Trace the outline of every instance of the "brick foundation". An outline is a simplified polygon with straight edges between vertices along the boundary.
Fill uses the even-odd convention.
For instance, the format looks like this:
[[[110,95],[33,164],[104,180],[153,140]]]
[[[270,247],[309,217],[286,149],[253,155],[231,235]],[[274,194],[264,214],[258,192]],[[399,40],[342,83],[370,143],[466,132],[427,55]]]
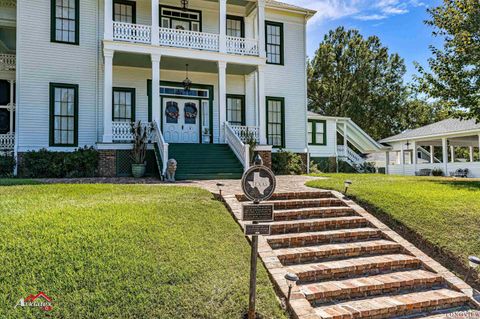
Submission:
[[[271,151],[254,151],[260,155],[263,161],[263,165],[271,169],[272,167],[272,155]]]
[[[100,177],[115,177],[116,175],[116,151],[114,150],[99,150],[99,162],[98,173]]]

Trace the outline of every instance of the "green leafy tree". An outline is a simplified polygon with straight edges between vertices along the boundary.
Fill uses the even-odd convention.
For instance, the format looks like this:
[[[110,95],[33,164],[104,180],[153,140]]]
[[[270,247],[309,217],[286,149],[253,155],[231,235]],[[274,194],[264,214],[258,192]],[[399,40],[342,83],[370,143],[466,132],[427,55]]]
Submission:
[[[404,129],[404,121],[402,113],[408,93],[403,82],[403,77],[406,71],[404,60],[397,54],[389,54],[388,49],[382,45],[378,37],[374,36],[365,38],[356,30],[346,30],[342,26],[326,34],[313,59],[309,62],[308,85],[309,109],[324,115],[350,117],[374,138],[378,139],[398,133]]]
[[[425,23],[433,28],[433,35],[444,39],[442,48],[431,47],[432,56],[429,60],[430,71],[417,64],[417,68],[420,74],[419,79],[422,90],[451,111],[456,116],[460,118],[473,118],[480,122],[480,4],[478,0],[444,0],[443,5],[427,10],[432,18]]]

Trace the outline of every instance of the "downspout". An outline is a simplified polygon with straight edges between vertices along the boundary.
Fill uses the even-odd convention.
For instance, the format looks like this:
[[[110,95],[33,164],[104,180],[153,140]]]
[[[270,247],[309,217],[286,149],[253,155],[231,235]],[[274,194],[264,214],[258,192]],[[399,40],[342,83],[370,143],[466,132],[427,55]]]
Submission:
[[[19,66],[21,61],[19,51],[21,54],[21,50],[18,50],[18,44],[15,53],[15,94],[16,98],[15,102],[15,127],[14,150],[15,165],[14,170],[14,176],[18,176],[18,144],[20,128],[19,123],[19,119],[20,115],[19,108],[21,97],[19,94],[20,81],[20,70]],[[21,26],[21,22],[19,18],[19,5],[20,1],[17,1],[16,8],[16,18],[17,24],[16,22],[15,37],[15,43],[18,43],[19,26]],[[9,112],[13,112],[12,108]]]
[[[338,120],[336,117],[335,122],[335,139],[334,150],[336,162],[336,173],[339,173],[338,164],[339,164],[338,157],[338,150],[337,133],[338,124]]]
[[[307,27],[308,19],[307,15],[305,15],[304,20],[304,32],[303,36],[304,44],[304,49],[305,57],[304,55],[305,84],[305,110],[306,120],[304,124],[305,138],[306,145],[307,159],[307,174],[311,173],[310,172],[310,151],[308,143],[308,134],[307,130],[308,120],[308,83],[307,60]]]
[[[97,41],[96,54],[96,61],[95,65],[96,69],[95,75],[96,79],[96,85],[95,83],[96,89],[95,96],[96,104],[95,111],[96,135],[95,139],[98,143],[99,137],[99,114],[98,116],[100,102],[99,99],[99,67],[100,69],[99,61],[99,57],[101,48],[99,44],[97,44],[101,42]],[[97,29],[97,39],[101,39],[100,36],[100,17],[99,13],[100,7],[100,0],[98,0],[97,3],[96,13]]]

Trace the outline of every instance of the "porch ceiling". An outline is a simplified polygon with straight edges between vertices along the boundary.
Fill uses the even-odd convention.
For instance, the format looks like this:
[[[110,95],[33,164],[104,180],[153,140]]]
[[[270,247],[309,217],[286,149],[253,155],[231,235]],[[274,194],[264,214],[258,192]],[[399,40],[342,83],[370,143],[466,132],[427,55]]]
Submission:
[[[164,56],[161,59],[161,63],[160,68],[166,70],[170,70],[185,71],[186,64],[189,64],[189,71],[194,72],[214,73],[214,74],[218,73],[218,68],[216,63],[211,61],[206,61],[191,59],[187,59]],[[116,52],[114,56],[113,64],[119,66],[147,68],[151,68],[151,60],[149,55],[134,54],[120,52]],[[256,70],[256,66],[251,65],[227,64],[227,74],[242,75],[246,75]]]

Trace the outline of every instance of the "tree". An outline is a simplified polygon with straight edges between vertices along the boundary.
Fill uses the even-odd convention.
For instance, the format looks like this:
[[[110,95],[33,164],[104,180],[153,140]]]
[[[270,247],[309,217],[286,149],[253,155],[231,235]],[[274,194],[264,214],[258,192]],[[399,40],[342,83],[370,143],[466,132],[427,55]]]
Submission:
[[[431,72],[417,64],[417,68],[421,76],[418,77],[422,90],[451,111],[456,117],[480,120],[480,6],[478,0],[444,0],[443,5],[427,10],[432,18],[425,23],[434,28],[433,35],[443,39],[443,48],[430,47],[433,57],[428,61]]]
[[[309,64],[308,77],[308,87],[309,109],[324,115],[350,117],[375,139],[380,139],[401,132],[404,128],[404,119],[402,115],[408,93],[403,82],[403,77],[406,71],[404,60],[397,54],[389,54],[388,49],[382,45],[378,37],[372,36],[365,39],[357,30],[345,30],[342,26],[329,32],[321,43],[313,59]]]

